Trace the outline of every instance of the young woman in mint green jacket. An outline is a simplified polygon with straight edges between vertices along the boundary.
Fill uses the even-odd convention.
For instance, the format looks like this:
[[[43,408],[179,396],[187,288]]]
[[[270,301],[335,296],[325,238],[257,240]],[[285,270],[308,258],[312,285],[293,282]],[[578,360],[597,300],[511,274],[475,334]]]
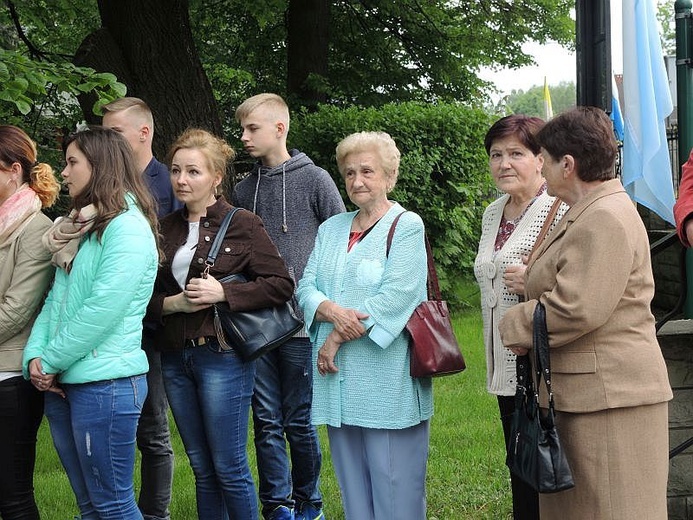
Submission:
[[[145,374],[148,370],[146,355],[141,349],[142,320],[152,292],[159,257],[155,235],[156,223],[154,204],[134,162],[131,149],[123,137],[114,131],[99,126],[69,137],[66,144],[66,167],[61,175],[72,199],[70,215],[57,220],[44,236],[44,242],[53,253],[52,262],[57,267],[53,286],[31,332],[23,357],[24,374],[40,390],[45,391],[45,409],[56,449],[75,493],[82,520],[113,519],[143,519],[136,505],[133,484],[136,428],[147,391]]]

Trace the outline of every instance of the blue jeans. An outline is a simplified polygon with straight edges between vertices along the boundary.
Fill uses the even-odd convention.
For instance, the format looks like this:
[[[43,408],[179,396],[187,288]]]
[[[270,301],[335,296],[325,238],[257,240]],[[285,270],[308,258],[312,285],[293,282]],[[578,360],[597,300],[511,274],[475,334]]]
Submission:
[[[245,363],[232,351],[218,352],[218,342],[212,341],[206,345],[197,347],[188,347],[181,351],[162,353],[162,370],[168,400],[196,480],[196,495],[198,518],[206,520],[256,520],[258,513],[256,494],[247,456],[247,436],[249,413],[255,370],[255,362]]]
[[[168,420],[168,403],[162,378],[160,353],[154,350],[153,339],[149,339],[145,332],[143,339],[143,349],[147,355],[150,370],[147,374],[148,395],[143,407],[137,430],[137,445],[141,454],[141,485],[138,504],[145,520],[166,520],[170,519],[169,507],[172,489],[174,456],[171,444]]]
[[[133,480],[137,424],[147,392],[145,374],[137,376],[82,384],[62,384],[66,399],[47,391],[45,398],[45,414],[48,419],[55,447],[65,469],[77,501],[82,520],[139,520],[143,519],[135,500]]]
[[[256,450],[259,479],[259,494],[265,517],[281,504],[289,507],[300,506],[307,501],[318,509],[322,507],[322,498],[318,488],[321,463],[321,453],[316,429],[311,423],[312,381],[312,364],[311,345],[308,338],[293,338],[281,346],[258,359],[253,400],[254,441]],[[291,468],[286,446],[287,440],[290,446]]]
[[[39,520],[39,514],[34,496],[33,479],[36,452],[37,432],[43,416],[43,394],[34,388],[32,384],[19,375],[0,382],[0,517],[4,520]]]

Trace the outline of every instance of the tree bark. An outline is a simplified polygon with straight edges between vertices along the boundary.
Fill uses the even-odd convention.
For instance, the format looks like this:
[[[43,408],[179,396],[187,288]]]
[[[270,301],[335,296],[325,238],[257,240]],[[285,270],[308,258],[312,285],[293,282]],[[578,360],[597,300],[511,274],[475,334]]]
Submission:
[[[195,47],[190,26],[187,0],[99,0],[98,5],[103,28],[84,39],[75,59],[76,64],[89,66],[101,72],[113,72],[128,88],[127,95],[141,98],[151,107],[155,120],[154,154],[162,160],[170,145],[183,130],[193,126],[207,129],[219,136],[223,136],[222,126],[213,93]],[[79,100],[89,121],[93,102]]]
[[[330,5],[329,0],[289,0],[287,31],[287,90],[290,96],[294,96],[299,99],[301,105],[310,107],[327,100],[327,92],[320,85],[320,78],[324,78],[324,85],[327,85],[329,39]]]

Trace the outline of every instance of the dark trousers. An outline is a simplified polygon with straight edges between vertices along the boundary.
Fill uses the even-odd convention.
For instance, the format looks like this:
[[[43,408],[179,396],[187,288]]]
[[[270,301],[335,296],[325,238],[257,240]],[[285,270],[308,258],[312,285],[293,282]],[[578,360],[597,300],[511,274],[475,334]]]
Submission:
[[[511,483],[513,507],[513,516],[514,520],[539,520],[539,512],[538,493],[528,485],[511,474]],[[508,446],[510,434],[512,415],[515,409],[514,396],[497,396],[501,420],[504,433],[505,445]]]
[[[37,434],[43,415],[43,395],[20,375],[0,382],[0,517],[4,520],[39,520],[39,515],[33,493],[33,477],[35,461]]]
[[[138,504],[145,520],[170,520],[169,504],[171,500],[174,464],[174,453],[171,445],[168,418],[168,403],[165,391],[161,369],[161,354],[154,349],[153,342],[146,334],[143,338],[143,349],[147,355],[149,366],[147,376],[148,394],[139,421],[137,431],[137,444],[141,454],[141,486]]]

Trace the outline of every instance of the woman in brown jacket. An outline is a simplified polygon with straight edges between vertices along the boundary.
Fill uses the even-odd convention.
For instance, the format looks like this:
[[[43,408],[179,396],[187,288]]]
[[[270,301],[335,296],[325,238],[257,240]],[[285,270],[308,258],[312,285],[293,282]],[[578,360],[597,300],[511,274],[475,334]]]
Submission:
[[[502,342],[517,355],[525,354],[532,344],[532,315],[538,300],[545,304],[551,351],[552,385],[555,399],[557,428],[573,473],[575,488],[554,494],[539,495],[541,520],[627,519],[665,520],[667,516],[666,492],[668,469],[667,401],[672,398],[666,368],[655,334],[654,319],[649,307],[654,291],[647,233],[637,211],[613,172],[617,149],[610,119],[602,110],[582,106],[553,118],[537,135],[544,158],[543,170],[549,193],[564,200],[571,208],[534,254],[526,271],[526,301],[509,309],[500,323]]]
[[[233,350],[223,350],[215,334],[212,303],[226,301],[232,310],[245,310],[280,305],[291,298],[294,286],[284,263],[264,229],[261,220],[251,212],[237,211],[225,235],[216,262],[205,277],[205,261],[222,220],[232,208],[217,192],[223,180],[228,160],[233,158],[233,151],[226,143],[203,130],[191,129],[182,134],[172,146],[170,169],[174,193],[186,206],[161,221],[165,260],[160,267],[148,316],[162,325],[159,346],[162,351],[162,374],[171,409],[195,475],[198,518],[206,520],[219,520],[229,518],[256,519],[258,514],[255,490],[246,455],[248,416],[254,380],[255,362],[242,362]],[[243,273],[249,282],[224,285],[217,280],[231,273]]]

